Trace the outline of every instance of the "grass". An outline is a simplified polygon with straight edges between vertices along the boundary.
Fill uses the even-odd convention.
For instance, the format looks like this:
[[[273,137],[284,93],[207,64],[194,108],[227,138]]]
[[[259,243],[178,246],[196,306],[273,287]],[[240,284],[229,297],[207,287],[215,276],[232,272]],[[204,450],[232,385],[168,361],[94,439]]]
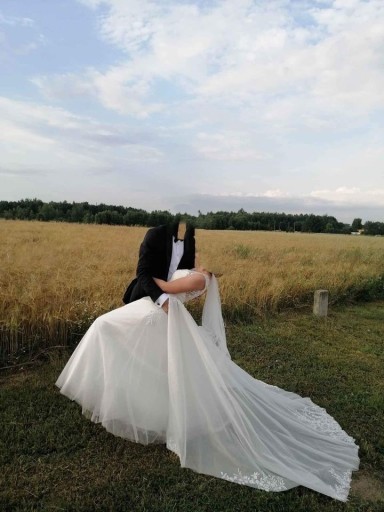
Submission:
[[[255,323],[228,325],[228,343],[233,359],[243,368],[257,378],[311,398],[331,413],[360,446],[361,470],[354,475],[352,495],[346,505],[301,487],[282,493],[268,493],[237,485],[180,468],[178,458],[162,446],[142,446],[114,437],[83,417],[79,406],[61,395],[53,385],[70,353],[66,350],[48,350],[44,361],[40,360],[30,367],[17,367],[5,373],[0,382],[0,400],[2,407],[0,434],[1,450],[0,511],[74,511],[223,512],[243,511],[276,512],[382,512],[384,508],[384,373],[384,301],[357,306],[332,308],[330,316],[326,319],[315,318],[307,311],[288,311],[261,319]]]
[[[76,343],[95,317],[122,304],[121,298],[127,284],[134,276],[139,246],[147,228],[0,220],[0,366],[14,364],[23,353],[35,353],[53,345],[70,345]],[[312,302],[314,289],[329,289],[331,304],[363,299],[370,300],[384,297],[384,237],[355,237],[336,235],[266,232],[211,231],[197,230],[196,239],[201,263],[214,271],[223,273],[220,284],[224,315],[231,321],[252,320],[268,312],[308,306]]]

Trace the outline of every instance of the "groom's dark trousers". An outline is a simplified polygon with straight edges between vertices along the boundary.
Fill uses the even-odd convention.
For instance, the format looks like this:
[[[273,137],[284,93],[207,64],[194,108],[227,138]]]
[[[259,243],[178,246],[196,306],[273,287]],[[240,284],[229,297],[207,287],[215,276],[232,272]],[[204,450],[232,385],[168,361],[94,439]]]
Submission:
[[[167,281],[172,254],[173,242],[173,236],[177,235],[178,224],[173,225],[162,225],[148,230],[140,247],[136,277],[129,285],[123,297],[123,302],[127,304],[146,296],[150,296],[154,302],[158,299],[163,292],[154,282],[153,276]],[[178,268],[189,269],[193,268],[195,264],[195,245],[194,228],[188,227],[185,233],[184,240],[184,250]]]

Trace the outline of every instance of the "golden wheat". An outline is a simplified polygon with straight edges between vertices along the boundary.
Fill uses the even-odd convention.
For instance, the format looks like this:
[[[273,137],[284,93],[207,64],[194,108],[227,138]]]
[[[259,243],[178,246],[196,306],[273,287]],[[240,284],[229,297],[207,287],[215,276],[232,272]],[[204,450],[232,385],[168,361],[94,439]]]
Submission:
[[[98,315],[122,304],[121,298],[127,284],[134,276],[140,243],[147,229],[139,227],[107,226],[1,220],[0,225],[0,287],[0,323],[2,330],[3,351],[8,352],[14,347],[35,342],[42,346],[54,343],[63,344],[70,334],[81,335],[87,325]],[[224,275],[219,279],[224,312],[228,317],[247,316],[288,306],[309,304],[314,290],[320,288],[329,289],[331,302],[363,289],[371,281],[384,276],[384,238],[335,235],[269,232],[206,231],[197,229],[196,236],[198,253],[201,264]]]
[[[358,237],[339,235],[311,234],[276,232],[245,232],[203,231],[198,233],[198,239],[204,262],[210,267],[225,274],[221,279],[221,294],[225,309],[241,308],[244,304],[248,304],[248,310],[275,310],[281,306],[307,304],[311,301],[314,290],[324,288],[329,290],[331,301],[336,301],[352,292],[363,289],[370,280],[384,276],[384,238]]]

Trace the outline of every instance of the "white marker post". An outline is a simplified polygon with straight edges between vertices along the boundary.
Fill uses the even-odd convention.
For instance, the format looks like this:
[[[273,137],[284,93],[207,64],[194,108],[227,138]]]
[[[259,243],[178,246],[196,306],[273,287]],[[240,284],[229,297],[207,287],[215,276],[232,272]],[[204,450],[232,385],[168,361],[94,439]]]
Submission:
[[[326,317],[328,312],[328,290],[316,290],[314,294],[313,314],[320,317]]]

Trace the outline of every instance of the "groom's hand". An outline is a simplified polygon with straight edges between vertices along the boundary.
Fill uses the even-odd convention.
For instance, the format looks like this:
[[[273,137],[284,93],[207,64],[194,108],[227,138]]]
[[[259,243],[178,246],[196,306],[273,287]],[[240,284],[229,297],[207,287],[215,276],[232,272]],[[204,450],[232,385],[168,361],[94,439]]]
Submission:
[[[169,299],[167,299],[163,304],[162,306],[161,306],[164,312],[167,313],[168,313],[169,305]]]

